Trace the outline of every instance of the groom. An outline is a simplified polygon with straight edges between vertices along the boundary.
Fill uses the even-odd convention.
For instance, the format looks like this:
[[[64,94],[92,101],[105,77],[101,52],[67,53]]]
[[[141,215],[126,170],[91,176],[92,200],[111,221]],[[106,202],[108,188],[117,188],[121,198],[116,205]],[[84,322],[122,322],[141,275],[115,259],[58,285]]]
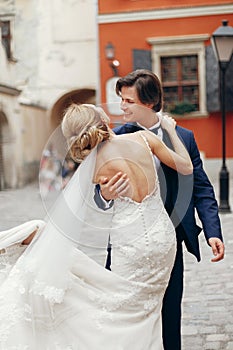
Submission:
[[[177,241],[177,252],[174,266],[164,298],[162,313],[164,350],[181,350],[181,306],[183,290],[183,255],[182,246],[184,241],[188,251],[194,255],[199,262],[201,260],[198,239],[199,233],[203,230],[207,243],[211,247],[214,256],[212,261],[218,261],[224,258],[224,247],[217,204],[212,186],[203,168],[198,148],[192,131],[176,126],[177,133],[184,143],[189,153],[194,167],[193,176],[182,176],[175,171],[162,164],[157,160],[159,181],[163,200],[166,209],[171,218],[176,229]],[[158,113],[162,108],[162,87],[158,77],[149,70],[139,69],[118,80],[116,86],[116,92],[121,98],[121,105],[126,123],[112,130],[117,134],[131,133],[143,129],[148,129],[158,134],[169,147],[172,147],[166,131],[160,128],[160,113]],[[96,190],[95,199],[97,203],[104,210],[112,205],[112,200],[125,193],[129,184],[121,174],[117,174],[111,179],[105,179],[100,185],[100,194]],[[197,225],[195,218],[195,209],[202,224],[202,228]]]

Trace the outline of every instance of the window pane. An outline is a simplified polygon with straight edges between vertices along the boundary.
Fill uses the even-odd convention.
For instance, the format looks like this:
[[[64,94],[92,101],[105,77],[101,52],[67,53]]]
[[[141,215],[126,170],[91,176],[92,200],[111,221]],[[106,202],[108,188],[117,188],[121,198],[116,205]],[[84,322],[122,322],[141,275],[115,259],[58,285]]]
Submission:
[[[4,46],[6,51],[7,56],[8,60],[11,56],[11,50],[10,43],[11,45],[10,25],[10,21],[2,21],[1,24],[1,28],[2,38],[1,38],[3,46]]]
[[[182,75],[181,79],[184,80],[196,80],[198,79],[197,62],[197,56],[184,56],[182,57],[181,57]]]
[[[162,81],[165,82],[169,82],[176,81],[178,80],[177,71],[177,61],[175,57],[163,57],[161,58],[162,76]]]
[[[186,102],[190,103],[195,106],[195,110],[198,110],[199,108],[198,90],[198,86],[185,86],[182,88],[183,92],[183,101]]]
[[[185,112],[198,111],[199,109],[199,92],[198,69],[198,55],[190,55],[188,56],[181,56],[165,57],[161,57],[161,68],[162,82],[164,94],[164,109],[167,111],[171,111],[173,110],[177,112],[181,110],[184,114]]]
[[[169,111],[170,110],[172,106],[178,102],[178,88],[176,87],[166,87],[163,89],[164,95],[164,109],[165,111]]]

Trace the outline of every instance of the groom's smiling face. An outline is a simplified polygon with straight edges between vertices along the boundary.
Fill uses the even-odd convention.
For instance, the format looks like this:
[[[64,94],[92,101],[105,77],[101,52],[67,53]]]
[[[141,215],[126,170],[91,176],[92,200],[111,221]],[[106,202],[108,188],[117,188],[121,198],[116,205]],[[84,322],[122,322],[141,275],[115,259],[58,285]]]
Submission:
[[[121,92],[121,108],[124,113],[124,117],[123,118],[125,122],[138,122],[138,123],[143,125],[143,121],[145,121],[146,112],[153,107],[149,104],[144,104],[139,100],[135,86],[131,86],[133,87],[122,87]]]

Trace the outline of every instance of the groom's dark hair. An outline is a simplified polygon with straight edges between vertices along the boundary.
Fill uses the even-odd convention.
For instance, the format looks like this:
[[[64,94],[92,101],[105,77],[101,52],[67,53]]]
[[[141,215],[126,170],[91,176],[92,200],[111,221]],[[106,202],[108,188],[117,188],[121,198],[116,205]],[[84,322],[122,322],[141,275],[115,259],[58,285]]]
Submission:
[[[139,100],[144,104],[153,104],[153,108],[152,108],[155,112],[159,112],[163,106],[163,94],[162,87],[161,83],[159,79],[152,71],[144,69],[138,69],[119,79],[116,84],[116,95],[121,96],[122,87],[130,87],[135,86]]]

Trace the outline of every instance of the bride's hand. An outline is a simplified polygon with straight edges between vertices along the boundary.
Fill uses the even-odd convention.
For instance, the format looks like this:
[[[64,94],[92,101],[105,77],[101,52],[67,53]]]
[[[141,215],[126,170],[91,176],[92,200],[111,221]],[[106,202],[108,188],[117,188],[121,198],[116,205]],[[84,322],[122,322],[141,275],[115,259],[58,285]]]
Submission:
[[[170,131],[175,130],[176,124],[176,122],[174,118],[166,114],[165,113],[162,117],[161,122],[161,127],[169,132]]]

